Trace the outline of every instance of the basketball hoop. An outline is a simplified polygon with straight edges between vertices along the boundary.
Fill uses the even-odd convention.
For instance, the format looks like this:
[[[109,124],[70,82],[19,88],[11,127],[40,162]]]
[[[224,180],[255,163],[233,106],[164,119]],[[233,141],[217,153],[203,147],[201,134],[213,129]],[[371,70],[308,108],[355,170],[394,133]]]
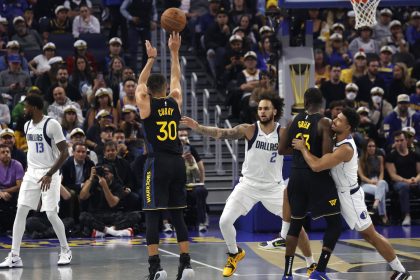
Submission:
[[[356,23],[355,28],[358,29],[365,26],[372,27],[377,24],[376,17],[376,11],[380,0],[350,0],[351,4],[352,2],[353,9],[355,13],[355,17]]]

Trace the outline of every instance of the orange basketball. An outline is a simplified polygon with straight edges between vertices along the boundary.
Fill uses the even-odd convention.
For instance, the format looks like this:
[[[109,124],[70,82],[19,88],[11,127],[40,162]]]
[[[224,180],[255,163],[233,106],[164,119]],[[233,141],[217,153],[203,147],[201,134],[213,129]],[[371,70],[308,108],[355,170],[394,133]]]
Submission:
[[[185,13],[181,10],[177,8],[170,8],[166,10],[165,10],[161,16],[161,27],[165,29],[168,32],[174,32],[172,31],[181,32],[185,27],[187,22]]]

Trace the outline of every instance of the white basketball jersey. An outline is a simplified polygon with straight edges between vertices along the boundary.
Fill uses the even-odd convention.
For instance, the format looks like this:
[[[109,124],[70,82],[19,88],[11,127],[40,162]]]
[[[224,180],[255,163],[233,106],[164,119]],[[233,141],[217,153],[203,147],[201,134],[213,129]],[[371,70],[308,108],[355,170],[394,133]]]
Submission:
[[[280,125],[277,122],[274,131],[267,135],[260,129],[260,122],[257,122],[255,132],[253,138],[245,141],[245,159],[242,168],[242,174],[245,178],[250,180],[268,184],[279,183],[283,181],[282,173],[283,161],[283,156],[278,154],[278,146]]]
[[[58,158],[60,153],[56,145],[58,143],[66,140],[60,124],[54,119],[44,116],[40,123],[34,124],[32,120],[27,122],[24,127],[28,146],[27,161],[28,159],[28,168],[39,169],[47,169],[52,167]]]
[[[357,175],[358,167],[358,156],[356,144],[351,136],[349,137],[340,142],[336,143],[333,149],[334,151],[342,145],[350,145],[353,149],[353,155],[350,161],[341,163],[337,165],[331,169],[331,174],[338,190],[346,190],[354,188],[358,186],[358,173]]]

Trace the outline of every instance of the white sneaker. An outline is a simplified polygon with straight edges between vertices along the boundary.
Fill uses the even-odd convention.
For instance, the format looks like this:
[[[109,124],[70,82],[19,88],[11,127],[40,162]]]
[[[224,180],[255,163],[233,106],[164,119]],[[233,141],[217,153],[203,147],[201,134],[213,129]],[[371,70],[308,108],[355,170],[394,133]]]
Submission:
[[[166,224],[163,224],[163,232],[166,233],[171,233],[173,232],[172,225],[168,223],[164,223]]]
[[[0,268],[12,268],[17,267],[15,268],[22,267],[23,267],[23,263],[20,257],[18,256],[12,256],[12,255],[11,251],[2,263],[0,263]]]
[[[406,216],[403,221],[402,224],[402,226],[411,226],[411,218],[410,216]]]
[[[157,272],[156,273],[153,279],[150,280],[166,280],[167,278],[167,274],[165,270],[161,270]]]
[[[193,280],[195,278],[195,274],[193,269],[191,268],[187,269],[184,269],[182,275],[181,280]]]
[[[202,224],[199,224],[199,231],[202,232],[206,232],[207,231],[207,227],[204,223],[200,223]]]
[[[264,242],[260,242],[258,245],[259,248],[268,250],[279,249],[285,249],[286,245],[285,244],[285,240],[282,238],[281,237],[268,241]]]
[[[61,251],[61,253],[59,255],[59,259],[57,263],[59,265],[65,265],[70,264],[70,263],[72,259],[72,254],[70,249],[66,250],[68,251]]]
[[[94,238],[103,238],[107,235],[105,233],[94,229],[92,231],[91,237]]]

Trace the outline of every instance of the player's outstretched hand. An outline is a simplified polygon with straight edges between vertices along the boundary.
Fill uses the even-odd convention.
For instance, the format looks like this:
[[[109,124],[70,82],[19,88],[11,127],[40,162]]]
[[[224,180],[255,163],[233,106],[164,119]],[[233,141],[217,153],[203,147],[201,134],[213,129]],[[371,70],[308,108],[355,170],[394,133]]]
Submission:
[[[50,188],[50,184],[51,184],[52,177],[47,175],[45,175],[37,182],[40,183],[41,183],[41,191],[46,191]]]
[[[157,54],[157,49],[151,45],[150,41],[146,40],[145,44],[146,46],[147,56],[150,57],[156,58]]]
[[[194,130],[198,128],[198,124],[194,119],[184,116],[181,119],[180,124],[188,127]]]
[[[297,150],[302,151],[304,148],[305,150],[305,141],[302,139],[293,139],[292,142],[292,147]]]
[[[174,52],[178,52],[180,48],[181,44],[181,37],[179,33],[174,31],[169,37],[168,44],[169,49]]]

